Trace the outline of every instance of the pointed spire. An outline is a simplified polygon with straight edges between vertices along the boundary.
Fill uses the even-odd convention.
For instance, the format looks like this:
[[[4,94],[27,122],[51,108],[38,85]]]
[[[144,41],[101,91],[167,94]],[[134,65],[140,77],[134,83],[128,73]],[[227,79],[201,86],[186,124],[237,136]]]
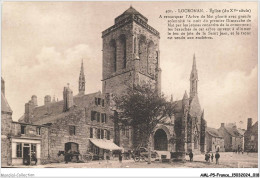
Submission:
[[[84,67],[82,66],[84,66],[83,62],[83,58],[81,64],[80,77],[84,77]]]
[[[82,59],[80,72],[79,79],[79,93],[80,95],[84,95],[85,93],[85,81],[84,68],[83,59]]]
[[[182,100],[184,100],[188,99],[188,96],[186,91],[186,89]]]
[[[196,66],[196,61],[195,52],[193,56],[193,61],[192,70],[190,76],[190,97],[193,98],[196,94],[197,96],[198,90],[198,74]]]
[[[173,95],[171,93],[171,97],[170,101],[173,102]]]
[[[194,52],[193,59],[193,63],[192,70],[196,70],[196,59],[195,54]]]

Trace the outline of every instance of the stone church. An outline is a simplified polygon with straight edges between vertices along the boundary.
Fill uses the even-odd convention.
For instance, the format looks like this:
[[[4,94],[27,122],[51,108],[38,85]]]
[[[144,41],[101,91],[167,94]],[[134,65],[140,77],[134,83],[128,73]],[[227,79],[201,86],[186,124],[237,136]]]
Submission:
[[[107,93],[114,94],[118,96],[125,94],[127,88],[139,85],[144,81],[152,81],[159,92],[161,92],[161,79],[160,56],[159,44],[160,36],[159,32],[149,25],[148,24],[148,19],[132,7],[131,7],[122,14],[115,18],[114,25],[102,32],[103,44],[103,69],[102,92]],[[190,96],[189,98],[186,91],[182,100],[173,102],[175,105],[176,112],[174,117],[168,119],[166,123],[157,127],[154,132],[155,133],[152,139],[153,145],[153,149],[157,150],[172,151],[193,151],[198,153],[205,151],[205,132],[206,122],[204,119],[204,113],[201,109],[198,97],[198,74],[196,66],[196,60],[194,54],[192,70],[190,77]],[[130,149],[136,147],[138,142],[135,138],[135,134],[132,128],[127,128],[132,133],[132,140],[127,139],[120,133],[120,129],[115,128],[115,137],[117,144],[125,148]],[[181,137],[181,140],[176,139]]]
[[[161,79],[160,56],[159,44],[160,36],[159,32],[148,24],[148,19],[132,7],[131,7],[122,14],[115,18],[115,24],[102,32],[103,46],[103,66],[102,93],[100,92],[85,94],[85,88],[86,84],[84,72],[84,66],[82,62],[79,74],[78,92],[75,96],[69,86],[64,87],[63,92],[63,100],[58,101],[49,95],[44,96],[44,105],[38,107],[37,96],[33,95],[29,101],[25,104],[25,112],[18,122],[14,122],[9,119],[12,130],[10,133],[5,133],[8,137],[10,146],[11,158],[4,157],[4,160],[9,160],[10,164],[21,164],[30,162],[31,155],[35,154],[40,163],[57,162],[63,162],[65,158],[57,153],[71,151],[83,153],[92,152],[100,158],[104,158],[104,153],[111,151],[126,151],[134,149],[139,143],[135,133],[133,129],[129,127],[119,126],[112,121],[111,116],[115,114],[115,110],[111,106],[113,94],[119,96],[124,94],[127,88],[139,85],[143,82],[151,81],[159,93],[161,92]],[[175,106],[175,114],[171,118],[167,118],[166,122],[157,126],[152,137],[152,149],[155,150],[169,152],[186,152],[191,151],[199,153],[205,151],[205,132],[206,122],[204,118],[204,111],[201,110],[198,97],[198,72],[196,66],[196,60],[194,54],[192,70],[190,78],[190,96],[185,92],[182,100],[172,102]],[[2,102],[2,117],[6,113],[11,117],[12,111],[5,112]]]

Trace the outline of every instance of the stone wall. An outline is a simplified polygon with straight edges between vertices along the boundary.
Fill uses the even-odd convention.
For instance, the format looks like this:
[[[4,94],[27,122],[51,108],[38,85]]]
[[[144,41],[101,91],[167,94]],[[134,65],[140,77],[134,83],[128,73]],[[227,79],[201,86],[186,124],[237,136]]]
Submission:
[[[12,115],[11,113],[3,112],[1,114],[1,163],[2,167],[5,166],[10,165],[11,163],[11,146],[10,137],[11,131]]]
[[[244,135],[244,150],[247,151],[251,151],[258,152],[258,122],[256,122],[253,126],[246,131]]]
[[[72,142],[78,144],[78,149],[81,154],[86,154],[90,148],[90,144],[89,140],[90,136],[90,128],[105,129],[110,131],[110,139],[113,140],[113,120],[110,119],[110,112],[108,112],[108,107],[107,103],[104,107],[100,105],[97,106],[95,103],[95,97],[101,97],[103,100],[105,96],[97,94],[89,98],[89,102],[86,107],[76,107],[67,112],[65,112],[55,117],[57,117],[50,127],[49,139],[50,147],[49,149],[50,159],[51,162],[60,162],[64,161],[64,156],[59,156],[57,155],[59,151],[65,151],[65,143]],[[107,114],[107,123],[97,122],[97,120],[91,121],[91,111],[94,111]],[[69,128],[71,126],[75,126],[75,135],[70,135]],[[46,147],[43,154],[46,155]],[[101,116],[100,119],[101,121]]]

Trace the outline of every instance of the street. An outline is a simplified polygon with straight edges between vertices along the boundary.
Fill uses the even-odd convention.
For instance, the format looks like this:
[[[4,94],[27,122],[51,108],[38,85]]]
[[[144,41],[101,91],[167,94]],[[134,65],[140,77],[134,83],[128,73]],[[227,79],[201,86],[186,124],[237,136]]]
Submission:
[[[190,157],[186,156],[186,163],[178,162],[166,163],[156,162],[152,162],[152,164],[147,164],[147,162],[135,162],[132,160],[124,160],[120,164],[118,160],[100,161],[94,161],[87,163],[71,163],[65,164],[64,162],[33,166],[19,166],[22,168],[258,168],[258,153],[252,153],[246,154],[248,153],[241,154],[229,152],[221,152],[220,155],[219,165],[216,165],[215,160],[209,163],[204,160],[205,155],[194,155],[194,159],[193,162],[188,162],[189,158]]]

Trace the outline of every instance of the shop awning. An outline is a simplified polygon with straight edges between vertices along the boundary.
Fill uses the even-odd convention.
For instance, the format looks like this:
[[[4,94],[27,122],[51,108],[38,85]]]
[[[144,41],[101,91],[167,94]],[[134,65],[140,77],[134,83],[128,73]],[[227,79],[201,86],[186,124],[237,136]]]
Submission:
[[[97,139],[90,139],[91,142],[96,146],[102,149],[111,150],[123,150],[123,148],[116,145],[116,144],[109,140]]]

